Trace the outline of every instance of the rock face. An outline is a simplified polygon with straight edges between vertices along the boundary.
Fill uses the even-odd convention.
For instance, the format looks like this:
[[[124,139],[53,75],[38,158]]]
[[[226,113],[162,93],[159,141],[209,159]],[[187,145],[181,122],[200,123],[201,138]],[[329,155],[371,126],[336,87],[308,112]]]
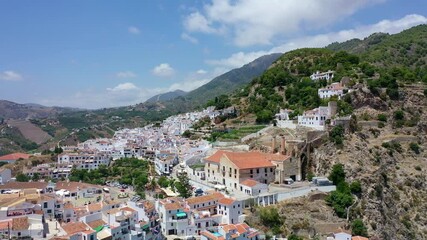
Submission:
[[[346,136],[342,148],[338,149],[333,143],[326,143],[314,150],[313,157],[315,175],[328,175],[333,165],[339,162],[345,166],[347,182],[358,180],[362,183],[362,193],[357,202],[350,210],[350,219],[362,218],[371,236],[376,236],[382,239],[427,239],[427,174],[427,142],[425,134],[427,124],[424,119],[427,119],[427,102],[424,95],[420,95],[420,91],[403,88],[402,100],[390,102],[390,107],[380,99],[374,97],[369,93],[359,90],[353,96],[352,101],[355,106],[361,107],[367,105],[381,111],[388,116],[388,121],[383,128],[372,127]],[[405,112],[405,126],[398,128],[394,127],[393,112],[402,108]],[[382,144],[391,139],[401,140],[402,135],[409,136],[408,141],[402,141],[394,147],[385,148]],[[410,143],[418,145],[422,151],[418,154],[411,149]],[[407,122],[415,117],[421,120],[413,126]]]
[[[388,107],[387,103],[378,97],[376,97],[368,90],[370,89],[363,89],[359,88],[351,94],[352,107],[357,108],[361,108],[367,106],[368,106],[374,109],[384,111],[388,110]]]

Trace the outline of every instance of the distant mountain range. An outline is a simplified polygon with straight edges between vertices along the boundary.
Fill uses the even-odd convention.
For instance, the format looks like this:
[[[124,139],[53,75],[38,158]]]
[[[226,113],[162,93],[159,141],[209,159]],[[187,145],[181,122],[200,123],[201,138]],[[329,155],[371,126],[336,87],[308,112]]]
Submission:
[[[187,92],[180,90],[176,90],[174,91],[168,92],[156,95],[152,97],[145,101],[147,102],[151,102],[151,103],[155,102],[159,102],[166,101],[173,99],[177,97],[184,96],[188,93]]]
[[[249,63],[239,68],[234,69],[219,76],[215,78],[206,84],[194,90],[189,92],[185,97],[191,101],[200,104],[205,104],[209,100],[214,98],[222,94],[228,94],[233,92],[249,83],[256,77],[260,76],[264,71],[270,67],[272,63],[278,59],[283,53],[275,53],[273,54],[267,55],[260,57]]]
[[[78,109],[61,107],[47,107],[37,104],[31,104],[33,103],[25,104],[21,104],[5,100],[0,100],[0,118],[7,119],[14,119],[37,118],[43,118],[54,117],[58,114],[63,113],[75,111],[80,110]]]

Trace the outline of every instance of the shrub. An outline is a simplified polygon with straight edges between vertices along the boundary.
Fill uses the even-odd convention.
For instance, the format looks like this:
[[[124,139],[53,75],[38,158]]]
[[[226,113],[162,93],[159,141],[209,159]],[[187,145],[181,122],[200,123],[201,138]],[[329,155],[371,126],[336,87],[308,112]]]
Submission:
[[[420,148],[418,144],[414,142],[411,142],[409,146],[412,151],[417,154],[421,153],[420,152]]]
[[[346,175],[342,164],[335,164],[333,167],[331,172],[328,178],[330,180],[336,185],[337,185],[345,181],[345,177]]]
[[[404,120],[404,112],[402,110],[398,110],[394,112],[394,119],[397,120]]]
[[[422,170],[421,166],[417,166],[414,168],[418,171],[421,171]]]
[[[352,222],[351,227],[353,236],[354,235],[359,235],[365,237],[367,237],[368,236],[367,229],[362,220],[360,219],[356,219]]]
[[[354,194],[360,194],[362,191],[362,189],[360,181],[356,180],[357,181],[353,181],[350,185],[350,191]]]
[[[384,114],[378,114],[377,118],[378,120],[383,122],[387,122],[387,116]]]
[[[280,227],[282,224],[282,219],[279,214],[277,208],[273,207],[265,207],[260,209],[260,219],[262,223],[264,226],[273,227]]]
[[[344,130],[343,126],[339,125],[333,128],[329,134],[329,139],[337,145],[342,145],[343,142]]]

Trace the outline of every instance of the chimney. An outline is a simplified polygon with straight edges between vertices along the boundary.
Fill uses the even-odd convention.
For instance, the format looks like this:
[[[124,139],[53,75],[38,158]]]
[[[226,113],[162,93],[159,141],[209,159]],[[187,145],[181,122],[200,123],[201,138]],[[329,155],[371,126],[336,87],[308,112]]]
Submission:
[[[272,140],[272,153],[275,153],[276,145],[276,136],[274,136]]]
[[[281,145],[280,154],[285,155],[286,155],[286,141],[285,136],[282,136],[281,141]]]

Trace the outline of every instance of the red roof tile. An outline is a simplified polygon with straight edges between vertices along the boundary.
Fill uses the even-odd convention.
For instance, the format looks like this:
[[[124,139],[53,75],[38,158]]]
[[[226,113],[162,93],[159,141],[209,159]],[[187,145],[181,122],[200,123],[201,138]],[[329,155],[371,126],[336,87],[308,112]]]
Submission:
[[[11,154],[5,155],[0,157],[0,161],[4,161],[11,160],[15,161],[19,159],[19,158],[26,159],[30,159],[28,158],[32,155],[28,154],[22,153],[13,153]]]
[[[223,198],[219,200],[218,203],[225,205],[230,205],[234,203],[236,201],[230,198]]]
[[[252,179],[247,179],[243,181],[239,184],[246,186],[251,187],[252,187],[256,186],[259,182]]]

